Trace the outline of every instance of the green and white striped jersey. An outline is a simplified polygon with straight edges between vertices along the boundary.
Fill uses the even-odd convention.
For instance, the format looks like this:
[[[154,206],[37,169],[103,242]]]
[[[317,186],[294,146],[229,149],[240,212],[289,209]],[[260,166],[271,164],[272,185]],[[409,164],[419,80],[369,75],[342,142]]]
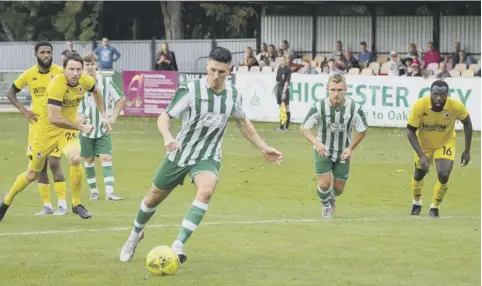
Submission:
[[[209,159],[213,159],[219,162],[221,159],[221,148],[225,130],[230,117],[241,119],[245,117],[242,107],[242,97],[237,87],[227,81],[224,90],[218,94],[214,93],[208,86],[207,77],[190,82],[184,84],[179,87],[174,97],[166,109],[166,112],[172,117],[177,119],[182,117],[182,126],[181,131],[177,134],[176,139],[181,145],[181,150],[170,152],[166,155],[168,160],[182,167],[192,165],[199,161]]]
[[[344,105],[338,110],[333,106],[332,106],[328,97],[316,103],[310,108],[310,109],[303,122],[303,128],[311,129],[315,124],[318,125],[318,139],[329,149],[330,155],[330,159],[334,162],[339,161],[342,153],[351,143],[353,134],[352,129],[354,125],[357,132],[362,132],[366,130],[368,126],[364,112],[359,104],[347,97],[346,97]]]
[[[79,106],[78,113],[90,119],[88,123],[94,125],[94,130],[90,133],[81,133],[82,136],[89,138],[98,138],[102,137],[105,133],[105,129],[102,125],[101,116],[99,111],[96,106],[94,101],[93,96],[90,92],[87,92]],[[96,87],[99,88],[102,93],[104,106],[106,114],[110,114],[111,110],[111,98],[116,104],[123,96],[122,91],[116,86],[112,80],[112,77],[108,77],[97,74],[96,77]]]

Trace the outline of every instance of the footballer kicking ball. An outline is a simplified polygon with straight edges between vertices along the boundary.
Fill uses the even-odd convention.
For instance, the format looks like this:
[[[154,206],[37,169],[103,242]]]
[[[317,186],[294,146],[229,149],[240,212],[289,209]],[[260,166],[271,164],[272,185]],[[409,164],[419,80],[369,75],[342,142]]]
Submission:
[[[180,265],[178,256],[170,247],[166,246],[157,246],[151,250],[148,254],[146,258],[146,264],[147,268],[152,274],[161,276],[164,275],[174,275],[177,271]]]

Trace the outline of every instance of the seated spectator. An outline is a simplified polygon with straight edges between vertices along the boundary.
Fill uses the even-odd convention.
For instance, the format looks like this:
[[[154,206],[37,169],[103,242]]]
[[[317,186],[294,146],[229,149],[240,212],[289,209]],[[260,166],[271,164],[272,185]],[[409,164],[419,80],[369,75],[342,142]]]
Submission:
[[[456,64],[460,63],[464,63],[468,69],[471,64],[476,64],[477,62],[472,56],[468,55],[466,55],[464,50],[460,50],[459,53],[459,62]]]
[[[341,41],[339,40],[337,41],[336,42],[335,51],[333,53],[331,58],[336,59],[336,58],[341,52],[341,55],[344,55],[345,54],[343,49],[343,45]]]
[[[283,40],[281,44],[281,48],[279,49],[283,50],[283,54],[286,56],[290,56],[293,60],[294,59],[296,55],[295,56],[295,51],[290,46],[287,40]]]
[[[262,43],[261,50],[261,51],[256,57],[256,58],[258,61],[259,62],[264,61],[264,56],[265,58],[268,53],[268,47],[266,43]]]
[[[354,68],[359,68],[359,64],[358,60],[354,57],[353,57],[351,52],[346,50],[344,63],[347,69]]]
[[[422,69],[426,69],[430,63],[438,63],[441,61],[440,54],[434,47],[433,44],[433,42],[428,42],[427,48],[427,52],[424,54],[423,59],[423,64]]]
[[[155,66],[156,70],[164,70],[177,71],[178,69],[176,59],[174,52],[170,51],[167,43],[162,43],[160,47],[160,49],[156,54],[155,56],[156,60],[156,64]]]
[[[398,54],[394,51],[393,50],[390,54],[390,59],[388,63],[390,64],[390,68],[388,72],[388,75],[391,76],[400,76],[400,70],[404,70],[404,68],[402,64],[398,60]]]
[[[304,66],[300,64],[297,64],[293,63],[293,58],[290,56],[285,56],[287,63],[287,64],[290,68],[292,72],[296,72]]]
[[[422,58],[421,53],[418,52],[417,49],[416,45],[414,43],[410,43],[409,45],[408,52],[405,56],[405,58],[410,57],[412,57],[412,54],[415,53],[417,54],[419,60],[420,59]]]
[[[443,65],[442,67],[442,71],[436,75],[436,78],[439,79],[443,79],[449,77],[451,77],[450,73],[448,72],[447,65]]]
[[[413,59],[410,57],[403,59],[403,68],[399,69],[400,75],[400,76],[403,75],[407,76],[408,74],[412,72],[412,67]]]
[[[269,45],[267,49],[267,53],[265,59],[266,59],[265,62],[267,62],[269,66],[270,65],[275,62],[277,57],[278,57],[278,54],[274,46],[275,45]]]
[[[344,69],[344,65],[342,61],[333,59],[331,59],[328,61],[328,65],[329,69],[328,71],[330,75],[333,74],[344,74],[346,71],[346,69]]]
[[[306,58],[303,62],[303,66],[305,66],[299,70],[298,73],[303,74],[318,74],[315,67],[312,67],[311,62],[311,60],[307,59]]]
[[[259,66],[259,64],[256,58],[257,57],[254,57],[252,48],[251,47],[247,47],[245,52],[245,56],[244,60],[240,63],[240,66],[246,66],[248,67],[248,71],[252,66]]]
[[[367,67],[373,60],[373,56],[372,52],[368,51],[366,42],[362,41],[360,44],[360,48],[361,50],[358,57],[358,62],[360,63],[365,62],[363,63],[367,63]]]
[[[452,67],[453,67],[460,62],[459,54],[460,50],[460,42],[456,41],[455,40],[454,47],[455,51],[453,52],[451,56],[452,61]],[[450,70],[449,68],[448,70]]]
[[[411,55],[412,61],[413,59],[413,64],[417,64],[420,67],[421,64],[419,58],[419,53],[417,52],[412,52]]]
[[[412,77],[422,77],[422,76],[419,64],[415,63],[413,63],[412,66],[412,72],[408,73],[407,76]]]

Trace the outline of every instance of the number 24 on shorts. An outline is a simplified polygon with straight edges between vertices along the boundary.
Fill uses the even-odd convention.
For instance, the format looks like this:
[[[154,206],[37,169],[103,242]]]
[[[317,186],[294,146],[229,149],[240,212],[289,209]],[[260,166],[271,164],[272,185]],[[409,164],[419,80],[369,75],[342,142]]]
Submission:
[[[69,141],[74,138],[78,138],[78,136],[77,132],[67,132],[66,134],[65,132],[65,137],[67,141]]]

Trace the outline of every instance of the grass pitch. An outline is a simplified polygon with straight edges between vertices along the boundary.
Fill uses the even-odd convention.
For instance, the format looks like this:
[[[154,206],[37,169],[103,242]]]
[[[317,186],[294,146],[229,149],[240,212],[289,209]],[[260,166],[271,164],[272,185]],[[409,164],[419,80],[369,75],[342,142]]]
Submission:
[[[350,178],[343,196],[339,197],[335,217],[330,221],[321,221],[321,206],[317,198],[311,146],[296,132],[274,132],[275,124],[256,124],[261,136],[284,153],[283,166],[270,166],[230,123],[225,137],[220,182],[205,219],[185,247],[189,259],[173,277],[157,277],[148,275],[144,259],[150,249],[158,245],[170,245],[177,234],[180,223],[194,196],[194,190],[188,179],[159,208],[145,232],[146,237],[139,246],[133,261],[124,265],[119,261],[119,251],[128,235],[141,200],[147,191],[154,173],[164,154],[163,143],[153,118],[121,118],[114,128],[114,167],[117,191],[124,199],[119,202],[104,201],[103,196],[103,183],[98,183],[103,199],[93,202],[88,200],[88,189],[84,183],[83,202],[94,215],[89,221],[70,214],[64,217],[36,217],[32,215],[41,208],[41,201],[35,183],[17,197],[0,227],[0,285],[307,285],[451,285],[480,285],[480,134],[474,134],[471,163],[462,169],[459,162],[463,146],[463,135],[459,133],[457,141],[457,161],[451,177],[451,184],[442,206],[440,220],[427,219],[436,175],[434,170],[426,177],[424,190],[422,218],[410,219],[411,199],[410,183],[413,165],[412,150],[402,129],[370,129],[367,137],[355,152],[351,167]],[[6,192],[17,175],[26,169],[27,122],[20,114],[0,114],[1,151],[0,188]],[[103,182],[100,167],[97,171],[97,182]],[[68,169],[64,161],[64,171],[68,178]]]

